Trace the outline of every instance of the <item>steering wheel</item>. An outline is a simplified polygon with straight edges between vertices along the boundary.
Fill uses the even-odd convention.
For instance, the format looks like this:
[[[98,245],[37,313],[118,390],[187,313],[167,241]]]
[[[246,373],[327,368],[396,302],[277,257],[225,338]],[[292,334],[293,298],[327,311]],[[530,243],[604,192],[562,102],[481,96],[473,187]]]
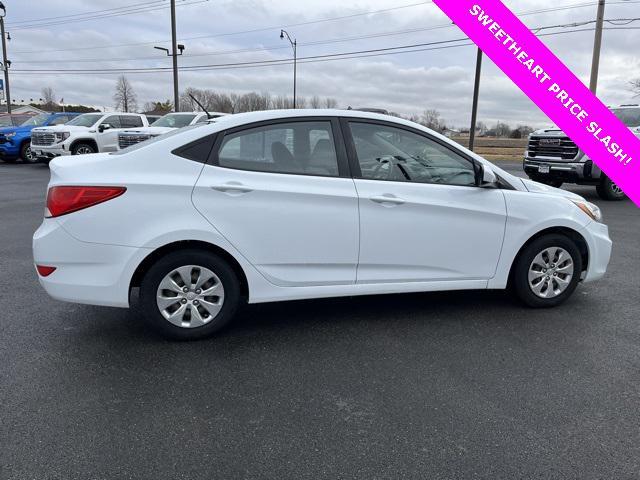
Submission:
[[[375,166],[373,170],[373,176],[378,179],[378,174],[381,170],[385,164],[390,165],[386,174],[386,180],[391,180],[393,179],[395,163],[394,161],[394,157],[390,155],[380,157],[375,159],[378,161],[378,165]]]

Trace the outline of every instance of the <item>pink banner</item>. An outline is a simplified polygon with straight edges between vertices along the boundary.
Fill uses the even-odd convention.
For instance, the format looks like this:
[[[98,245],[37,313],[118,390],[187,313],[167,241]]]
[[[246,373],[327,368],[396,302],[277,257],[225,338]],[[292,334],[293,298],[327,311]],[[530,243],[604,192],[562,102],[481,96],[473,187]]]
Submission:
[[[640,141],[525,25],[499,0],[433,0],[533,102],[585,152],[636,204],[640,207]]]

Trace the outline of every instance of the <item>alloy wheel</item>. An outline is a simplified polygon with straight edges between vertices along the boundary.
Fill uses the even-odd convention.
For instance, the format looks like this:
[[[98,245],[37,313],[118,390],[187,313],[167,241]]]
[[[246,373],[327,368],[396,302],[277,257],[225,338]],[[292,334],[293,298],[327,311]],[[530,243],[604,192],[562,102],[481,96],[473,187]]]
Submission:
[[[173,270],[164,277],[158,287],[156,297],[156,304],[163,317],[172,324],[184,328],[196,328],[207,324],[215,318],[222,308],[224,301],[224,287],[219,277],[211,270],[201,266],[193,265],[186,265]]]
[[[76,149],[76,155],[92,154],[94,152],[90,147],[86,146],[81,146]]]
[[[528,275],[528,280],[529,286],[532,292],[539,297],[544,298],[553,298],[562,294],[569,286],[574,273],[574,263],[570,254],[564,249],[560,247],[550,247],[543,250],[535,256],[529,268]]]

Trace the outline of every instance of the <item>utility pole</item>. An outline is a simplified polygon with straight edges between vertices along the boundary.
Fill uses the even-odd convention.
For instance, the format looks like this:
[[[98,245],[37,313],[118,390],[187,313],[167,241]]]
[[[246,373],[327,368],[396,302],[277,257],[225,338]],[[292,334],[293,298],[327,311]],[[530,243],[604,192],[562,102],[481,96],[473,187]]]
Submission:
[[[471,120],[469,143],[469,150],[473,151],[474,147],[477,115],[479,94],[479,90],[481,73],[481,69],[483,54],[482,50],[479,47],[477,50],[477,55],[475,77]]]
[[[10,63],[7,59],[6,39],[4,22],[4,18],[6,15],[6,10],[4,4],[0,1],[0,9],[2,12],[0,15],[0,33],[2,37],[3,60],[2,64],[4,72],[4,87],[7,105],[7,113],[11,115],[11,102],[9,80],[9,73],[8,71]]]
[[[178,76],[177,49],[176,26],[176,14],[175,9],[176,7],[175,0],[171,0],[171,17],[172,39],[172,50],[173,72],[174,94],[174,112],[180,112],[179,103],[179,95]]]
[[[598,5],[596,25],[592,62],[590,82],[590,91],[595,94],[597,90],[598,76],[600,56],[602,39],[605,4],[605,0],[599,0]]]

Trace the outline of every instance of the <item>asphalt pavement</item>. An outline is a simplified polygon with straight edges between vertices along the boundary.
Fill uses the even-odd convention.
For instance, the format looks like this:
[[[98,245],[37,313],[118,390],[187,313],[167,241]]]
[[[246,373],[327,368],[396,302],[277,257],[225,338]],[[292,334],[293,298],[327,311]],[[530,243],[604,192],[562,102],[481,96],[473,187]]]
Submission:
[[[460,292],[359,297],[246,306],[235,323],[214,339],[179,344],[161,339],[139,321],[139,311],[68,304],[50,299],[38,285],[31,258],[31,236],[42,220],[48,172],[46,165],[0,165],[0,479],[281,479],[598,478],[640,478],[640,257],[638,250],[640,211],[629,201],[610,203],[598,200],[592,187],[568,187],[601,206],[615,245],[608,275],[601,281],[580,286],[569,302],[553,310],[529,310],[502,292]],[[518,164],[501,164],[518,173]]]

